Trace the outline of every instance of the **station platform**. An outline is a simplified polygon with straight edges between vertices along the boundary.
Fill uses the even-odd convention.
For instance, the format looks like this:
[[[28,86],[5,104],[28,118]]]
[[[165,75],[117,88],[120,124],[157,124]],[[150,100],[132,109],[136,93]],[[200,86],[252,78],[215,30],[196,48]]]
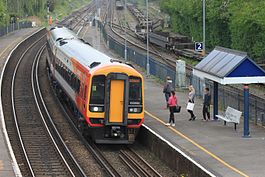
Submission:
[[[1,129],[0,138],[0,177],[7,177],[18,176],[20,175],[18,170],[17,167],[16,163],[12,157],[13,156],[14,158],[14,156],[10,150],[10,148],[9,144],[6,139],[7,132],[4,126],[4,122],[3,115],[1,112],[0,117],[0,125]],[[28,36],[32,34],[39,29],[37,28],[29,28],[25,29],[22,29],[8,34],[2,37],[0,37],[0,68],[1,74],[6,61],[10,53],[16,46],[18,44],[22,41]]]
[[[162,93],[163,85],[157,82],[154,78],[145,76],[145,122],[144,124],[176,147],[181,150],[213,174],[217,176],[233,177],[242,176],[249,176],[262,177],[265,173],[265,153],[264,149],[265,145],[265,129],[262,127],[254,125],[250,122],[250,138],[243,138],[243,117],[235,132],[233,123],[228,123],[225,127],[223,121],[215,121],[211,120],[206,122],[202,121],[202,98],[195,98],[195,105],[194,112],[197,118],[193,121],[189,121],[190,116],[186,109],[186,104],[188,95],[188,91],[184,89],[177,90],[176,94],[182,109],[180,113],[175,113],[175,117],[176,127],[165,126],[169,118],[169,110],[165,109],[166,104],[164,94]],[[94,47],[110,56],[118,58],[120,57],[110,51],[100,36],[94,34],[99,34],[95,28],[91,27],[87,31],[86,29],[87,34],[84,34],[85,40],[90,42]],[[211,107],[211,119],[212,117],[212,109]]]

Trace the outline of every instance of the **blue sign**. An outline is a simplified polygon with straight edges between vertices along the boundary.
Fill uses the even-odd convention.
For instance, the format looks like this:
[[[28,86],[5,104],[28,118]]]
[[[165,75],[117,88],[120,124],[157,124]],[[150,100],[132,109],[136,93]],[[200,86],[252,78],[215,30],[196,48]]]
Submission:
[[[204,50],[204,46],[203,42],[195,42],[195,51],[203,51]]]

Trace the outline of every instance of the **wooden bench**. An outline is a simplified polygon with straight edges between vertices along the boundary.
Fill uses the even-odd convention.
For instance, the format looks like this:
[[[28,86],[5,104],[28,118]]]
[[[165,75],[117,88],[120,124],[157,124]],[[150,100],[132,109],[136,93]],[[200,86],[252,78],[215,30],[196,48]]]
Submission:
[[[224,116],[220,115],[217,115],[215,116],[223,120],[224,120],[224,125],[226,125],[226,122],[230,122],[234,123],[234,128],[236,131],[236,125],[240,123],[240,118],[242,114],[243,113],[233,108],[228,106],[227,108]]]

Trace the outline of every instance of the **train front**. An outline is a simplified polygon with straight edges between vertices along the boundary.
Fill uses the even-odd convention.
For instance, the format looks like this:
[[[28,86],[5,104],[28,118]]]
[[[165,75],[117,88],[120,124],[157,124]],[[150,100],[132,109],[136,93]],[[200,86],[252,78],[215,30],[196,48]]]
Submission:
[[[132,144],[135,140],[138,131],[144,120],[144,83],[142,75],[133,68],[125,64],[115,63],[103,66],[91,71],[90,84],[90,89],[88,92],[89,97],[88,102],[88,108],[86,120],[89,126],[89,133],[96,143],[109,144]]]

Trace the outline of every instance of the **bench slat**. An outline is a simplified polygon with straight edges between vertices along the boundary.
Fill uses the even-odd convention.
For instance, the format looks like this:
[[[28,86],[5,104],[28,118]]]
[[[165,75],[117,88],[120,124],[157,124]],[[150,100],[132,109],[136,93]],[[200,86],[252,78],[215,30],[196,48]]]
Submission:
[[[217,117],[221,119],[222,119],[227,122],[231,122],[239,124],[240,122],[240,118],[242,114],[242,112],[237,110],[233,108],[228,106],[225,113],[225,116],[220,115],[216,115],[216,117]]]

